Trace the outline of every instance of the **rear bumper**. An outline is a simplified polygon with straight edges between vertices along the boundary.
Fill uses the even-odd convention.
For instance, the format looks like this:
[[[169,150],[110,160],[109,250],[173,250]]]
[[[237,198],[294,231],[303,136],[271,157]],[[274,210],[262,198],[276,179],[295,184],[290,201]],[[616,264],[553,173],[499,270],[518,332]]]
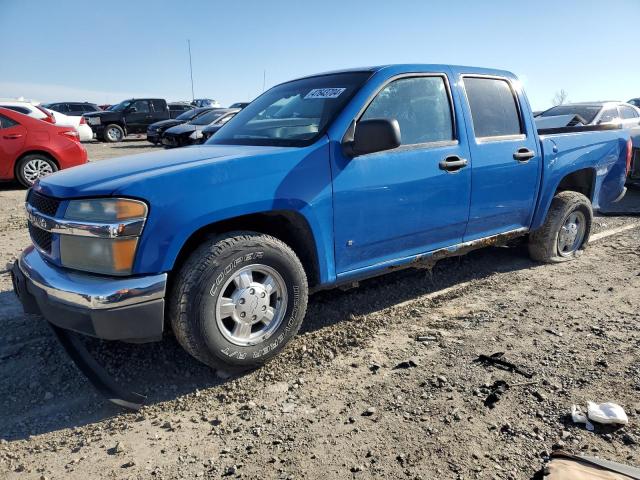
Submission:
[[[70,271],[51,265],[31,246],[25,250],[15,263],[11,272],[15,291],[21,302],[26,313],[38,314],[57,327],[104,339],[143,342],[159,340],[162,336],[164,321],[164,298],[166,289],[167,275],[163,274],[140,277],[107,277]]]

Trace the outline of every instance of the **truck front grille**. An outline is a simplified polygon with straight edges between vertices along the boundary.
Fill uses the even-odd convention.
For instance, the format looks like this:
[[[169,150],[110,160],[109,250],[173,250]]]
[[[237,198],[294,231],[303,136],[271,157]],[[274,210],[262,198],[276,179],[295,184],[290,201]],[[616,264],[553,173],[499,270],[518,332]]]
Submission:
[[[61,201],[38,193],[32,190],[28,193],[27,203],[40,212],[46,215],[50,216],[54,216],[58,209]]]
[[[35,245],[48,254],[52,253],[51,252],[52,234],[33,225],[30,222],[28,226],[31,239]]]

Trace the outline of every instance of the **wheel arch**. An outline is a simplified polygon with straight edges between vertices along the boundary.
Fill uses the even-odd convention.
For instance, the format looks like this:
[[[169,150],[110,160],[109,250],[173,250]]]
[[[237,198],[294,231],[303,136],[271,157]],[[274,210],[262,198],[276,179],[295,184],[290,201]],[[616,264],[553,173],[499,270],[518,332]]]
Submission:
[[[316,242],[310,225],[306,218],[299,212],[287,210],[276,210],[267,212],[248,214],[222,220],[204,226],[192,233],[182,245],[173,263],[172,269],[173,273],[179,270],[195,247],[212,235],[221,234],[234,231],[253,231],[269,235],[279,239],[291,247],[301,261],[308,279],[309,287],[317,286],[320,282],[320,270]]]
[[[592,202],[595,189],[596,171],[592,168],[582,168],[566,174],[559,182],[555,190],[554,196],[563,191],[575,191],[584,195]]]
[[[36,149],[34,150],[30,150],[22,153],[16,160],[14,164],[13,169],[14,178],[17,178],[17,168],[20,163],[26,156],[35,154],[39,154],[44,156],[48,158],[53,161],[58,169],[60,169],[60,163],[58,159],[50,152],[46,150],[42,149]]]

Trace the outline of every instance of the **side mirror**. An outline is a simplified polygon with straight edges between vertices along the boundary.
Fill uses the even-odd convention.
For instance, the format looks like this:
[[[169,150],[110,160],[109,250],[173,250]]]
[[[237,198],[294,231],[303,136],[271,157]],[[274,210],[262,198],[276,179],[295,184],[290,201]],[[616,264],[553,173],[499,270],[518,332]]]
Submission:
[[[135,113],[137,112],[137,108],[135,107],[131,107],[129,108],[127,113]]]
[[[357,123],[349,129],[346,136],[344,144],[346,154],[351,157],[382,151],[393,149],[401,145],[401,134],[399,125],[396,119],[381,118],[377,119],[363,120]]]

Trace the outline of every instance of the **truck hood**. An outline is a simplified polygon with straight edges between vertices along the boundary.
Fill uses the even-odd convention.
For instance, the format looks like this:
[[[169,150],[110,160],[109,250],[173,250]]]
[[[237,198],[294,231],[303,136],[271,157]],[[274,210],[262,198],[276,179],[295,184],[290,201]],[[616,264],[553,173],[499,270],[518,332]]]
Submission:
[[[109,160],[98,161],[61,171],[42,179],[34,185],[33,189],[46,195],[63,199],[111,195],[135,183],[141,183],[152,177],[190,168],[191,166],[231,159],[264,155],[292,149],[283,147],[212,145],[203,145],[178,149],[127,156]]]

